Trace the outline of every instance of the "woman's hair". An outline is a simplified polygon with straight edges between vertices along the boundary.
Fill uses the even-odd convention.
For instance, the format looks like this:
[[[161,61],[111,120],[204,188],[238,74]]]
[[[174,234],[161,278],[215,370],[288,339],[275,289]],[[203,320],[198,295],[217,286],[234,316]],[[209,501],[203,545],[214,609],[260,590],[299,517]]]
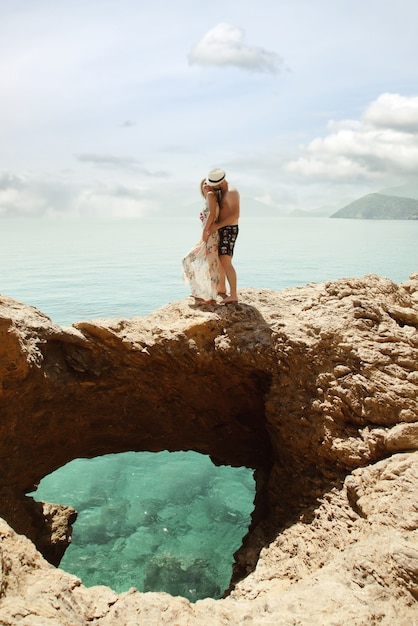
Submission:
[[[205,197],[203,191],[203,187],[206,182],[206,177],[202,179],[200,183],[200,190],[203,197]]]
[[[206,177],[202,179],[200,183],[200,190],[203,197],[205,198],[204,192],[203,191],[203,187],[206,183],[207,182],[207,178]],[[222,192],[220,189],[215,191],[214,192],[216,196],[217,203],[220,204],[220,203],[222,196]]]

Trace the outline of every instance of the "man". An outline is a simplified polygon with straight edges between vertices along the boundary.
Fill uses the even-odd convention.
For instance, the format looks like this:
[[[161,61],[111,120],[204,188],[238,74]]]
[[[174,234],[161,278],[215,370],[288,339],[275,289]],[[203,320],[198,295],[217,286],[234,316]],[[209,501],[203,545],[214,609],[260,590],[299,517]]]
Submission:
[[[219,245],[218,250],[221,272],[221,278],[220,291],[225,291],[225,275],[230,288],[230,295],[223,299],[222,303],[227,304],[238,302],[237,289],[237,278],[235,269],[232,264],[232,260],[235,243],[238,235],[238,224],[240,213],[240,198],[238,190],[229,184],[226,180],[226,173],[222,170],[217,168],[210,171],[205,182],[215,190],[220,190],[219,215],[218,221],[209,227],[208,234],[211,234],[217,230],[219,231]]]

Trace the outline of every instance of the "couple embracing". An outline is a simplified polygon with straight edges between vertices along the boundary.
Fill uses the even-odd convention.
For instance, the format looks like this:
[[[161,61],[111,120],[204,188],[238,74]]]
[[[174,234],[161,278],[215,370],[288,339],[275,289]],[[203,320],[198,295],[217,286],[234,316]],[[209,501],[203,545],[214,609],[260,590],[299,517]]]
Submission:
[[[215,304],[218,296],[223,298],[221,304],[228,304],[238,302],[236,271],[232,264],[232,260],[235,243],[238,233],[238,223],[240,211],[240,199],[238,191],[227,182],[225,172],[220,169],[214,169],[209,172],[208,176],[201,181],[201,192],[205,200],[205,206],[201,214],[202,226],[202,238],[190,251],[183,260],[184,276],[186,281],[190,283],[193,296],[198,304]],[[228,282],[230,293],[226,295],[226,281]]]

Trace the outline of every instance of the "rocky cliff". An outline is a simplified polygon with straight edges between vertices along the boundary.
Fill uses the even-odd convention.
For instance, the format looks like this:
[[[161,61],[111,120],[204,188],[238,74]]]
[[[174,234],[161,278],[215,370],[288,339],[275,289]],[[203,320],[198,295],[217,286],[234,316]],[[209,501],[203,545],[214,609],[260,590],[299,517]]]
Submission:
[[[0,296],[0,445],[2,465],[0,480],[1,549],[0,624],[112,626],[142,624],[248,624],[267,625],[386,624],[409,625],[418,623],[418,370],[418,276],[401,285],[373,275],[277,291],[242,289],[240,305],[197,308],[188,300],[172,303],[143,318],[88,321],[62,329],[37,310]],[[251,526],[236,557],[230,588],[222,600],[205,599],[191,605],[186,599],[134,590],[118,595],[106,587],[86,589],[80,580],[56,568],[68,542],[77,512],[63,505],[39,504],[25,496],[46,475],[74,458],[126,451],[194,450],[210,456],[214,463],[254,468],[257,490]]]

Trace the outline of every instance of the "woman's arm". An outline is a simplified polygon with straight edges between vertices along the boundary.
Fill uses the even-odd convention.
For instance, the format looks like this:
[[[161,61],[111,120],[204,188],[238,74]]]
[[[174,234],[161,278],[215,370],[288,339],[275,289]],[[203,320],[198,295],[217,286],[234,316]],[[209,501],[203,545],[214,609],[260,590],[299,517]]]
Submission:
[[[210,227],[214,224],[217,216],[217,201],[215,193],[213,191],[209,191],[206,196],[207,206],[209,210],[209,214],[205,225],[203,230],[202,237],[202,241],[207,241],[210,233],[209,232]]]

